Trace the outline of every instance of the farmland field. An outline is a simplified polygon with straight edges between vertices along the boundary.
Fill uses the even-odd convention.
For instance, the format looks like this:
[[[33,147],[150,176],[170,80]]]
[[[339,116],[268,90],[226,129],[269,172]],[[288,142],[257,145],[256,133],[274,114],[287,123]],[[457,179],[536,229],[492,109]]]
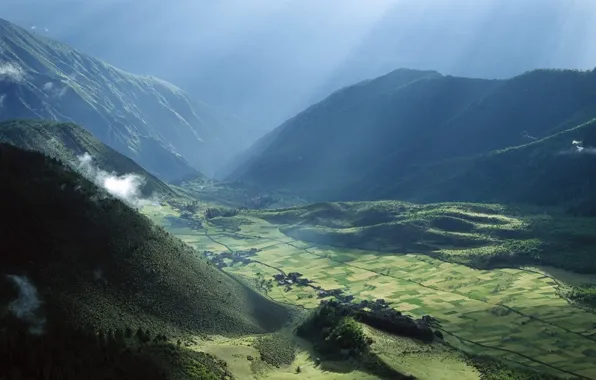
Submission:
[[[417,317],[430,314],[439,321],[446,341],[452,346],[467,352],[497,357],[505,361],[564,377],[596,378],[596,314],[572,305],[558,294],[565,285],[564,277],[567,272],[557,269],[556,279],[548,275],[549,269],[531,268],[479,270],[455,263],[446,262],[415,252],[390,254],[373,251],[333,247],[299,241],[280,232],[280,226],[268,222],[251,214],[237,216],[239,230],[207,223],[204,229],[197,230],[171,225],[162,214],[175,214],[175,210],[163,208],[157,211],[149,209],[143,211],[161,223],[171,232],[200,251],[226,252],[254,248],[260,249],[249,264],[236,264],[223,268],[228,272],[252,281],[261,277],[267,279],[278,273],[299,272],[323,289],[339,288],[354,296],[356,301],[382,298],[399,311]],[[314,309],[320,301],[314,288],[297,286],[285,287],[276,285],[266,293],[275,301]],[[585,275],[584,279],[590,281],[592,277]]]

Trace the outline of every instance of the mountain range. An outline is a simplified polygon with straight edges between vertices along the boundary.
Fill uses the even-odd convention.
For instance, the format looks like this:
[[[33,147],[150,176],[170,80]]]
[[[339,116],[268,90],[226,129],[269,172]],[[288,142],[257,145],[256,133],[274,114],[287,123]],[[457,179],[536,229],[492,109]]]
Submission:
[[[507,80],[490,80],[445,76],[436,72],[399,69],[390,74],[341,89],[322,101],[308,108],[256,142],[236,163],[227,176],[227,180],[237,180],[270,188],[291,190],[318,200],[353,200],[398,199],[421,201],[441,201],[454,200],[535,202],[536,192],[549,190],[545,183],[557,183],[565,194],[576,194],[585,187],[593,166],[590,146],[594,144],[592,119],[596,117],[596,71],[556,70],[535,70]],[[567,201],[569,196],[540,197],[547,204]],[[549,172],[555,161],[558,169]],[[506,183],[506,191],[499,187]],[[574,181],[564,180],[574,176]]]
[[[83,126],[101,141],[138,162],[150,172],[167,181],[198,176],[200,172],[210,173],[220,164],[249,143],[250,130],[243,122],[212,107],[191,98],[178,87],[153,77],[133,75],[69,47],[0,19],[0,120],[19,118],[74,122]]]
[[[87,179],[57,158],[1,142],[0,147],[0,194],[6,201],[1,203],[0,211],[7,222],[0,231],[3,249],[0,259],[0,355],[11,359],[0,367],[0,375],[16,379],[14,370],[28,378],[179,378],[208,379],[223,378],[200,375],[208,373],[205,362],[213,364],[214,358],[202,357],[201,364],[193,360],[177,363],[175,348],[165,343],[174,337],[207,334],[232,335],[273,331],[279,328],[289,316],[287,310],[262,296],[241,282],[212,266],[193,249]],[[129,161],[114,153],[111,160],[105,155],[102,161],[120,172],[133,167]],[[155,338],[156,345],[131,351],[137,343],[124,341],[134,330],[143,345]],[[45,125],[56,135],[77,131],[74,126]],[[1,125],[0,133],[17,128],[13,125]],[[162,374],[169,367],[182,377]],[[41,128],[34,123],[30,130]],[[42,368],[46,377],[39,377]],[[23,129],[27,122],[20,122]]]
[[[165,183],[145,170],[134,161],[104,144],[83,128],[71,123],[63,123],[34,120],[12,120],[10,121],[0,122],[0,142],[7,143],[28,150],[33,150],[58,159],[64,163],[75,168],[79,167],[84,156],[88,155],[94,166],[107,173],[112,173],[116,176],[136,175],[141,181],[139,191],[142,196],[158,195],[171,197],[177,194]]]

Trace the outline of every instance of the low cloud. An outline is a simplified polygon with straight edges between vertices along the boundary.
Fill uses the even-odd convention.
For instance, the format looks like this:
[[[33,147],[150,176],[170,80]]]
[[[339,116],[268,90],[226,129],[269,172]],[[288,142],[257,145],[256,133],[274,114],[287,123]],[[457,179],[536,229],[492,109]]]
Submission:
[[[143,176],[133,173],[118,175],[115,173],[110,173],[97,167],[93,162],[93,158],[88,152],[77,157],[78,161],[77,169],[84,175],[91,180],[98,186],[104,189],[113,196],[118,198],[130,205],[136,207],[142,207],[146,205],[157,203],[158,200],[143,198],[141,191],[146,182]]]
[[[561,154],[566,155],[581,154],[596,155],[596,147],[584,147],[582,141],[574,140],[572,142],[572,148],[571,148],[558,153]]]
[[[43,85],[43,89],[47,91],[51,90],[53,87],[53,83],[51,82],[47,82]]]
[[[5,62],[0,62],[0,80],[10,80],[15,82],[19,82],[23,80],[25,76],[25,72],[19,65],[15,63]]]
[[[9,305],[9,311],[16,317],[29,324],[29,333],[37,335],[43,334],[46,320],[44,316],[39,316],[38,312],[42,303],[38,297],[37,290],[27,277],[14,275],[7,275],[7,278],[13,282],[17,286],[19,294],[17,299],[13,300]]]
[[[6,96],[6,94],[0,94],[0,107],[1,109],[4,105],[4,103]]]

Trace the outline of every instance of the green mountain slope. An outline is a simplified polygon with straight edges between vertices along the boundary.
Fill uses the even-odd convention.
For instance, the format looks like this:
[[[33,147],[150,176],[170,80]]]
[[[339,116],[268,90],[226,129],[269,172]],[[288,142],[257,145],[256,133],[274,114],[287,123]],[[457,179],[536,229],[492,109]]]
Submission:
[[[379,180],[378,173],[374,171],[354,191],[364,193],[369,198],[403,198],[415,201],[431,202],[452,200],[459,201],[505,202],[530,203],[541,205],[559,205],[576,215],[596,215],[595,179],[596,173],[596,119],[594,119],[581,125],[523,145],[495,151],[483,155],[455,160],[448,160],[425,166],[414,167],[400,178],[391,182]],[[581,142],[581,145],[572,145],[574,141]]]
[[[245,129],[241,122],[209,106],[190,99],[183,91],[169,83],[150,77],[132,75],[57,42],[29,32],[6,21],[0,19],[0,120],[19,118],[37,118],[50,120],[74,122],[84,127],[103,142],[140,163],[144,168],[165,180],[174,180],[197,175],[197,169],[206,172],[213,171],[216,165],[250,142],[247,138],[249,131]]]
[[[176,194],[168,185],[146,171],[131,159],[121,154],[99,141],[83,128],[71,123],[60,123],[30,120],[13,120],[0,123],[0,142],[8,143],[29,150],[36,150],[49,156],[57,158],[66,163],[76,164],[80,156],[87,153],[93,157],[95,165],[108,172],[112,172],[118,175],[137,174],[146,181],[140,191],[145,197],[153,194],[167,196],[175,196]]]
[[[302,194],[321,199],[376,199],[390,197],[420,200],[417,186],[401,187],[402,182],[411,177],[428,178],[433,185],[434,174],[446,179],[451,174],[452,162],[539,140],[584,123],[596,116],[596,72],[538,70],[507,80],[490,80],[459,78],[431,73],[419,72],[398,83],[390,82],[391,75],[411,72],[403,69],[383,77],[348,88],[309,108],[271,133],[265,146],[256,144],[228,178],[258,184],[265,187],[292,189]],[[426,168],[443,164],[438,170],[430,172]],[[571,143],[569,139],[560,149],[568,149]],[[529,157],[523,157],[520,166],[528,162]],[[435,194],[444,190],[435,188]],[[451,198],[445,194],[440,199]]]
[[[454,202],[444,203],[416,204],[398,201],[375,201],[371,202],[327,202],[283,209],[251,211],[261,218],[280,226],[280,231],[291,237],[312,243],[347,248],[354,248],[390,254],[397,252],[422,253],[445,261],[458,263],[481,269],[489,269],[503,266],[544,265],[565,269],[579,273],[596,273],[596,259],[593,254],[593,245],[596,240],[593,217],[582,217],[570,216],[557,209],[547,209],[532,207],[512,207],[495,204],[461,203]]]
[[[195,251],[118,200],[111,197],[75,172],[58,161],[36,152],[22,150],[11,145],[0,144],[0,194],[3,200],[0,206],[0,212],[6,222],[0,232],[3,248],[0,257],[0,278],[3,283],[0,293],[0,330],[4,331],[11,318],[18,316],[32,330],[42,330],[54,335],[61,328],[123,329],[140,327],[168,335],[184,333],[199,334],[235,334],[265,332],[277,329],[287,318],[287,311],[200,259]],[[30,283],[37,292],[36,312],[16,313],[14,305],[19,294],[10,280],[14,276]]]

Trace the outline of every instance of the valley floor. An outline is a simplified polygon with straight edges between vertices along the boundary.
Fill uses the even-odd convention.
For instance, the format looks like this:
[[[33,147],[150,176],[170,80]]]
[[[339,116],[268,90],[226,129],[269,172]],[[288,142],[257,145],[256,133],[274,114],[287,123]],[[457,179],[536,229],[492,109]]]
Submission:
[[[496,357],[508,362],[564,377],[596,379],[596,314],[572,305],[558,295],[561,288],[566,286],[566,277],[575,277],[559,269],[539,268],[476,270],[462,265],[444,262],[416,253],[396,254],[328,247],[295,240],[281,233],[278,226],[249,215],[236,216],[240,232],[209,224],[199,230],[171,225],[165,217],[178,215],[175,210],[165,206],[160,208],[147,208],[142,211],[181,239],[201,251],[220,253],[255,248],[259,250],[249,264],[236,263],[225,267],[225,271],[244,278],[257,284],[259,279],[267,280],[280,273],[300,272],[315,285],[327,290],[338,288],[355,297],[355,301],[383,299],[398,311],[418,317],[429,314],[441,323],[441,330],[448,344],[462,351]],[[278,286],[275,280],[273,288],[263,290],[271,298],[279,302],[299,306],[306,309],[315,308],[320,302],[318,290],[308,286]],[[427,362],[423,365],[408,365],[403,355],[398,358],[390,358],[394,349],[380,349],[379,354],[399,370],[416,375],[420,378],[437,378]],[[468,371],[462,361],[454,360],[452,378],[476,378],[476,375],[456,375],[460,370]],[[583,280],[596,282],[594,276],[584,276]],[[345,378],[338,375],[333,378]]]

